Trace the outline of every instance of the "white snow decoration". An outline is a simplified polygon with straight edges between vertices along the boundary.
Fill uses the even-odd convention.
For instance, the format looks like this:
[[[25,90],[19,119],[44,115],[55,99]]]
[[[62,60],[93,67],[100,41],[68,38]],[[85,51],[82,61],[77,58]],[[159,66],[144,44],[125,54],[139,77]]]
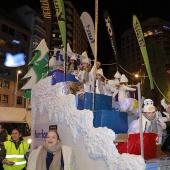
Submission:
[[[76,143],[78,135],[81,133],[83,137],[84,144],[87,149],[89,155],[93,160],[99,159],[103,159],[108,166],[108,170],[144,170],[146,166],[144,159],[140,156],[135,155],[125,154],[120,155],[113,141],[115,138],[115,134],[112,130],[105,127],[93,128],[93,112],[89,110],[77,110],[76,105],[75,96],[71,94],[67,95],[63,93],[65,83],[58,83],[55,85],[51,85],[51,77],[46,77],[48,78],[42,79],[32,87],[32,98],[31,102],[32,108],[32,133],[34,130],[35,117],[37,113],[42,114],[44,107],[48,111],[49,117],[49,121],[54,116],[58,122],[62,123],[65,118],[67,124],[70,128],[71,132],[73,136],[74,143]]]

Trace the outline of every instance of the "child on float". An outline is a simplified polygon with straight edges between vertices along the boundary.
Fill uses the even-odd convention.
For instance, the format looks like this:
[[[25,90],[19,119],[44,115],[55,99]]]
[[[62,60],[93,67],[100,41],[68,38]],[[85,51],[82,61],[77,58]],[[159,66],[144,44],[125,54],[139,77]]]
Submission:
[[[123,74],[121,76],[119,86],[118,84],[117,88],[113,94],[113,96],[111,97],[115,98],[115,97],[118,93],[118,102],[122,102],[124,99],[130,97],[127,95],[129,91],[136,91],[136,89],[134,88],[129,87],[128,85],[128,81],[127,77]]]
[[[107,83],[109,86],[110,90],[112,94],[117,90],[117,86],[118,86],[120,82],[121,74],[117,71],[114,76],[114,79],[112,80],[108,80]]]
[[[144,102],[144,106],[142,110],[142,132],[146,132],[147,133],[151,132],[154,133],[158,133],[158,136],[157,143],[161,143],[161,139],[160,141],[159,138],[162,139],[162,133],[159,133],[158,130],[158,124],[164,129],[166,129],[166,125],[161,119],[156,112],[156,109],[154,105],[153,106],[153,101],[150,99],[145,99]],[[139,117],[137,120],[133,120],[129,127],[128,132],[129,133],[131,134],[136,133],[140,133],[140,122]]]
[[[67,73],[70,74],[75,75],[78,71],[78,66],[77,57],[73,55],[70,57],[70,61],[68,65]]]
[[[78,72],[78,73],[75,74],[75,77],[79,82],[84,84],[84,91],[87,92],[91,92],[91,87],[93,80],[92,81],[92,76],[90,70],[91,72],[91,68],[89,63],[89,59],[86,57],[87,58],[83,58],[81,61],[81,64],[82,66]]]
[[[96,73],[96,93],[98,94],[102,94],[106,95],[111,96],[111,91],[108,90],[110,90],[108,84],[106,84],[106,78],[104,77],[102,69],[98,69]]]

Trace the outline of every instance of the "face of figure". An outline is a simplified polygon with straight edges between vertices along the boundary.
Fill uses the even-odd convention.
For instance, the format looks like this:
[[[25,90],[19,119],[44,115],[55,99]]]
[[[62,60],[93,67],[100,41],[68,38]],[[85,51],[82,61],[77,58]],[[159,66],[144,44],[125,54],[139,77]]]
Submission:
[[[151,120],[155,118],[155,112],[146,112],[144,113],[148,119],[152,119]]]
[[[1,125],[0,126],[0,134],[3,130],[3,129]]]
[[[22,136],[19,132],[19,131],[15,129],[15,130],[12,131],[11,136],[14,141],[18,142],[21,136]]]
[[[98,62],[95,64],[97,65],[97,69],[99,69],[101,65],[101,64],[102,63]]]
[[[48,133],[45,141],[48,147],[52,147],[56,146],[59,142],[59,140],[57,136],[57,133],[53,131],[52,131],[48,132]]]
[[[70,59],[70,63],[73,64],[74,64],[74,60],[72,59]]]
[[[88,63],[83,62],[81,63],[83,68],[86,69],[88,67]]]
[[[166,112],[170,114],[170,105],[168,105],[166,109]]]
[[[101,75],[97,73],[96,75],[96,79],[100,80],[102,77]]]

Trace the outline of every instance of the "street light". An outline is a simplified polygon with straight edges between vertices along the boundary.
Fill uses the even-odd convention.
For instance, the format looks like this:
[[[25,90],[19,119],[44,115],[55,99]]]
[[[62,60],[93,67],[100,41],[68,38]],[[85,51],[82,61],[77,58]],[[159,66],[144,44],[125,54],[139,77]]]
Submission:
[[[21,75],[21,70],[18,70],[17,73],[17,77],[15,87],[14,100],[14,107],[16,107],[17,102],[17,98],[18,84],[18,77],[20,73]]]

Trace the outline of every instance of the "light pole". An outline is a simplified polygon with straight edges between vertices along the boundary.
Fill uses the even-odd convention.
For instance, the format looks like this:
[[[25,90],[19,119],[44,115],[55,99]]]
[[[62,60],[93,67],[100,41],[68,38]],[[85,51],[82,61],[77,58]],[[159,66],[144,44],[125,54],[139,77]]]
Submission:
[[[18,77],[21,72],[21,70],[18,70],[17,73],[17,77],[15,87],[14,100],[14,107],[16,107],[17,102],[17,98],[18,84]]]

